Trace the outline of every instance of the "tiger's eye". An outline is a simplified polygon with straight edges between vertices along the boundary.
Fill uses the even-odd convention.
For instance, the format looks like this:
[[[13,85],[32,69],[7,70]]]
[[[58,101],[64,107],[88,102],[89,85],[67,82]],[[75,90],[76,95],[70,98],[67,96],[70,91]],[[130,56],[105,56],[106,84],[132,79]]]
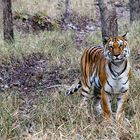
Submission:
[[[113,48],[113,46],[111,45],[109,45],[109,48]]]
[[[122,45],[121,43],[119,47],[123,47],[123,43]]]

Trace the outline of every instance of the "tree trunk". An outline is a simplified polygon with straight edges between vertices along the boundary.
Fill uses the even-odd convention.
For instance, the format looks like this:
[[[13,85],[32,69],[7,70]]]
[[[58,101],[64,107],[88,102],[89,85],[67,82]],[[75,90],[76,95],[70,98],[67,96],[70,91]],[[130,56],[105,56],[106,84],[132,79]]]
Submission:
[[[129,0],[130,10],[130,23],[131,23],[136,20],[140,20],[140,0]]]
[[[118,27],[117,20],[116,9],[114,3],[109,0],[98,0],[98,3],[100,11],[101,26],[102,34],[102,39],[104,40],[105,37],[114,37],[118,35]],[[103,44],[104,46],[104,42],[103,40]]]
[[[14,40],[13,24],[12,15],[12,5],[11,0],[2,0],[3,4],[3,24],[4,36],[4,40],[8,43],[12,43]]]
[[[65,0],[65,6],[64,19],[65,23],[68,23],[69,21],[69,16],[70,12],[69,14],[70,10],[69,12],[70,8],[70,0]]]

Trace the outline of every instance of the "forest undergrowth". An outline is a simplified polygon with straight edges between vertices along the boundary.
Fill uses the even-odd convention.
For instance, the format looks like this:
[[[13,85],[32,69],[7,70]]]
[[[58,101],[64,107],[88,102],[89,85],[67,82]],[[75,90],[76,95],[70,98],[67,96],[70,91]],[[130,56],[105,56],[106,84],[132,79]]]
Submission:
[[[131,55],[130,59],[132,68],[132,74],[130,84],[130,89],[129,100],[126,109],[126,113],[125,115],[128,121],[122,125],[118,125],[115,123],[111,125],[102,125],[101,120],[95,120],[93,111],[93,120],[89,121],[84,109],[80,107],[81,99],[80,93],[78,92],[71,96],[65,98],[64,94],[68,88],[80,78],[80,58],[85,48],[97,45],[101,45],[101,33],[99,28],[91,32],[85,32],[82,34],[72,29],[63,30],[58,28],[52,31],[47,31],[31,32],[23,36],[15,27],[15,43],[10,45],[4,43],[2,39],[4,37],[0,33],[0,109],[0,139],[3,140],[45,140],[100,140],[139,140],[140,138],[140,78],[140,24],[136,22],[131,25],[126,21],[119,20],[119,28],[120,34],[122,34],[129,29],[128,41],[131,51]]]

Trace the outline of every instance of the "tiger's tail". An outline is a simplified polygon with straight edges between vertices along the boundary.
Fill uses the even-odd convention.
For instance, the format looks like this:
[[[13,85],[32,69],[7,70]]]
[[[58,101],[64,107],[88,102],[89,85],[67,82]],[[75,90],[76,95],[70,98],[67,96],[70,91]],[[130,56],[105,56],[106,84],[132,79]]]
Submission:
[[[65,96],[67,96],[73,94],[77,91],[82,87],[82,82],[80,81],[76,84],[77,85],[73,87],[68,90],[65,94]]]

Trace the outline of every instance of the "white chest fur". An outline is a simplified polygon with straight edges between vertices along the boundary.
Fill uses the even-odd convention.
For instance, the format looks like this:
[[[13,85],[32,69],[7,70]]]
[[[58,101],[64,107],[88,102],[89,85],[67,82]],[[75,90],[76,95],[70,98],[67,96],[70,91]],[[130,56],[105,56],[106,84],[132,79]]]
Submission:
[[[110,70],[110,69],[107,65],[106,69],[108,73],[108,76],[107,81],[105,87],[105,91],[111,93],[122,93],[126,91],[127,89],[128,91],[129,85],[128,75],[130,67],[130,66],[128,63],[127,66],[124,71],[125,72],[122,72],[119,76],[119,74],[117,75],[116,73],[116,76],[114,75],[115,73],[116,72],[112,73],[113,70]],[[123,71],[124,67],[120,68],[122,67],[119,68],[118,66],[118,71],[121,71],[121,68]],[[116,70],[117,72],[117,69]]]

